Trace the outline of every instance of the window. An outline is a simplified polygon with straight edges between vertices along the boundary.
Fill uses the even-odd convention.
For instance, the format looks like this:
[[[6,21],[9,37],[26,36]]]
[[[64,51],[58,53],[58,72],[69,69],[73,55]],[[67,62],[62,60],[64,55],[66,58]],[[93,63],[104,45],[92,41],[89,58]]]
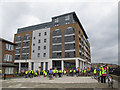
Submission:
[[[33,54],[35,52],[33,49]]]
[[[44,35],[47,35],[47,32],[44,32]]]
[[[19,36],[16,37],[16,42],[19,41],[21,41],[21,37]]]
[[[32,38],[35,39],[35,38],[36,37]]]
[[[39,38],[38,43],[40,43],[40,39]]]
[[[59,24],[57,23],[55,24],[53,25],[55,26],[59,26]]]
[[[26,34],[23,39],[24,40],[30,40],[30,35]]]
[[[70,27],[69,27],[64,31],[65,35],[68,34],[74,34],[75,32],[74,28]]]
[[[38,46],[38,50],[40,50],[40,46]]]
[[[5,69],[5,74],[13,74],[14,72],[13,73],[14,69],[15,68],[7,67]]]
[[[65,20],[69,20],[70,18],[70,16],[68,14],[66,17],[65,15]]]
[[[4,61],[9,61],[7,62],[12,61],[12,55],[6,55],[8,54],[4,55]]]
[[[57,18],[56,17],[55,22],[59,22],[59,19]]]
[[[46,53],[45,54],[44,52],[43,57],[46,57]]]
[[[44,43],[46,43],[46,39],[44,39]]]
[[[52,42],[55,43],[61,43],[62,42],[62,38],[60,37],[55,37],[57,38],[52,38]]]
[[[40,57],[40,53],[39,52],[37,56]]]
[[[20,59],[20,55],[15,55],[15,60],[19,60]]]
[[[12,51],[13,49],[13,45],[9,44],[6,44],[6,50],[8,50]]]
[[[52,51],[61,51],[62,49],[62,45],[61,44],[59,45],[53,45],[52,47]]]
[[[52,53],[52,58],[61,58],[62,54],[63,53],[60,52],[56,53]]]
[[[41,36],[41,33],[39,33],[39,36]]]
[[[35,46],[35,44],[32,45]]]
[[[61,30],[59,29],[57,29],[53,31],[52,36],[57,36],[62,35]]]
[[[44,51],[46,48],[46,46],[44,46]]]
[[[75,56],[75,51],[73,52],[65,52],[65,58],[74,58]]]

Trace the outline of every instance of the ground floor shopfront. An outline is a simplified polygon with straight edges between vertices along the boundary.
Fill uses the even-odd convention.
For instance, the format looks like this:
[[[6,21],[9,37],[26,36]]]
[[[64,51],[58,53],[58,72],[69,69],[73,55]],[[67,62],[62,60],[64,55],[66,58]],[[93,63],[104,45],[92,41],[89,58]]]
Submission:
[[[63,71],[64,70],[75,69],[79,67],[81,69],[83,69],[85,66],[86,68],[91,66],[91,63],[80,58],[65,58],[57,59],[59,58],[55,59],[45,59],[41,60],[43,59],[39,60],[15,60],[15,64],[18,66],[17,71],[19,71],[25,69],[26,70],[27,69],[36,71],[37,70],[49,70],[50,68],[55,69],[53,68],[61,69]]]

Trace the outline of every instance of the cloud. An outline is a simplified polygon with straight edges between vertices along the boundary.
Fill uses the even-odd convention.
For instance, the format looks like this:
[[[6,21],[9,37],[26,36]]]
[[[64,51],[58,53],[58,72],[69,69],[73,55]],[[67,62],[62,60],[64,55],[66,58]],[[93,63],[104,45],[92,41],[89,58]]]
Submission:
[[[76,1],[72,2],[28,2],[4,2],[6,3],[3,2],[0,7],[1,9],[2,17],[1,15],[2,21],[2,28],[0,32],[2,32],[2,36],[0,33],[0,36],[6,39],[13,41],[14,37],[14,34],[17,33],[17,29],[21,27],[42,23],[51,21],[51,17],[74,11],[75,11],[83,26],[85,30],[88,35],[91,47],[92,62],[100,62],[117,63],[118,59],[118,21],[117,4],[113,2],[102,2],[102,1],[98,3],[99,2],[74,2]]]

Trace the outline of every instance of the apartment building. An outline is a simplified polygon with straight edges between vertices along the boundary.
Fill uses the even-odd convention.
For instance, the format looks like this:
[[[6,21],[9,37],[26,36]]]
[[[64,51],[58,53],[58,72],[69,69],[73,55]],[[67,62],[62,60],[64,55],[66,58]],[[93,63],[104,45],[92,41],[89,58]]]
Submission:
[[[16,65],[14,65],[14,60],[15,48],[16,44],[13,43],[4,39],[0,38],[0,60],[1,58],[0,63],[0,70],[2,70],[2,75],[6,74],[6,77],[13,77],[16,71]]]
[[[78,67],[81,69],[82,68],[90,66],[91,62],[90,48],[90,44],[88,40],[88,37],[76,14],[75,12],[70,12],[72,13],[68,13],[61,15],[53,17],[51,22],[44,23],[36,25],[26,27],[18,29],[17,34],[15,34],[14,41],[17,44],[15,56],[15,63],[18,64],[19,68],[19,70],[24,69],[33,69],[34,71],[39,70],[40,67],[41,69],[42,70],[47,70],[51,68],[55,68],[60,69],[63,71],[65,69],[69,69],[73,68],[74,69]]]

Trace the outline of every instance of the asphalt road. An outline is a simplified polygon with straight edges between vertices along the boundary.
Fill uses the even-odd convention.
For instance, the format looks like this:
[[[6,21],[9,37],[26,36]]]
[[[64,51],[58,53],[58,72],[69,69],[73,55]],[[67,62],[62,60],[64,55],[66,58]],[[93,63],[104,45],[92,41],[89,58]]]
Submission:
[[[3,90],[9,89],[10,90],[10,88],[12,88],[11,90],[14,90],[18,88],[26,89],[29,88],[37,88],[35,89],[40,88],[57,88],[66,90],[64,89],[66,88],[70,90],[70,88],[85,88],[83,89],[87,88],[85,89],[89,88],[89,90],[92,89],[90,88],[97,90],[95,89],[103,88],[107,89],[108,87],[108,84],[107,83],[103,84],[105,83],[98,83],[97,80],[93,79],[90,77],[70,77],[64,76],[61,78],[53,78],[53,80],[49,80],[49,78],[47,77],[39,76],[41,77],[27,78],[16,78],[3,80],[1,81]],[[117,88],[113,90],[117,90],[118,86],[119,85],[120,85],[117,81],[114,81],[114,88]],[[110,88],[108,89],[109,90],[110,90]]]

